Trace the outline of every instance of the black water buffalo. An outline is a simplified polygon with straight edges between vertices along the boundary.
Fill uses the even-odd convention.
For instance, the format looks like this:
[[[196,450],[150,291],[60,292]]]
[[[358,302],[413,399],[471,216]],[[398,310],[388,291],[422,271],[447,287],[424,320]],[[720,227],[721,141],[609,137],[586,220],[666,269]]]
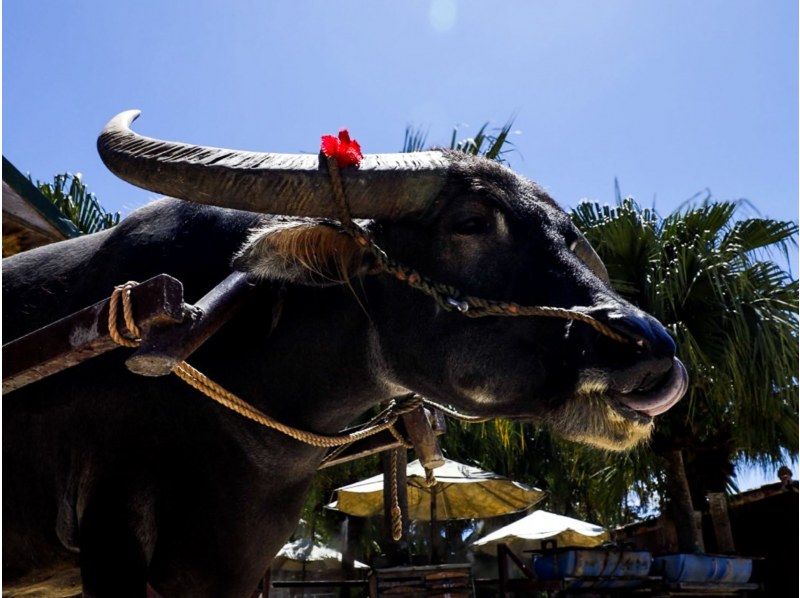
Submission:
[[[635,342],[615,342],[580,322],[534,317],[465,317],[377,270],[371,256],[328,218],[334,215],[328,176],[315,155],[260,154],[203,148],[143,138],[130,131],[131,112],[112,120],[98,142],[102,157],[115,173],[140,186],[182,199],[161,199],[131,214],[113,229],[19,254],[3,262],[3,332],[5,342],[108,296],[114,285],[166,272],[184,282],[187,300],[195,300],[235,269],[252,272],[259,282],[244,307],[189,360],[215,380],[282,422],[316,432],[335,433],[377,404],[411,391],[476,415],[538,419],[566,437],[609,449],[626,449],[648,436],[653,416],[672,406],[686,390],[686,373],[663,326],[612,292],[600,261],[565,214],[541,188],[495,162],[448,152],[366,156],[360,167],[342,171],[352,210],[388,255],[468,294],[522,304],[581,308]],[[323,451],[259,426],[210,401],[175,377],[147,378],[131,375],[122,362],[131,352],[122,348],[6,395],[3,400],[3,567],[6,592],[32,583],[51,596],[77,566],[87,596],[145,596],[147,583],[162,596],[246,596],[292,531]],[[282,308],[279,319],[273,309],[280,293]]]

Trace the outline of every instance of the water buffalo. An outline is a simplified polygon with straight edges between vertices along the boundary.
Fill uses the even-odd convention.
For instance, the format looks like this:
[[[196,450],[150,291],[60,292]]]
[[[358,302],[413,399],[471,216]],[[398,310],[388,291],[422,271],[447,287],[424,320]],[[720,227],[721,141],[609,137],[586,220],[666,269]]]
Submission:
[[[496,162],[450,152],[366,156],[360,167],[341,171],[353,212],[388,255],[468,294],[530,305],[581,308],[632,341],[615,342],[580,322],[534,317],[465,317],[377,270],[373,258],[335,223],[328,175],[315,155],[260,154],[199,147],[145,138],[131,131],[132,112],[110,121],[97,144],[110,169],[133,184],[179,199],[162,199],[137,210],[112,229],[22,253],[3,261],[3,331],[6,342],[108,296],[115,285],[165,272],[183,281],[187,298],[194,301],[235,269],[253,273],[258,287],[231,320],[190,359],[193,365],[276,419],[312,432],[335,433],[377,404],[411,391],[476,415],[535,419],[566,437],[608,449],[623,450],[648,437],[654,416],[672,406],[686,390],[686,372],[675,356],[675,344],[660,323],[614,294],[600,260],[566,215],[543,189]],[[122,348],[6,395],[3,400],[3,567],[6,591],[36,583],[52,595],[77,566],[86,596],[145,596],[147,584],[163,596],[246,596],[293,529],[323,450],[292,440],[214,404],[175,377],[149,378],[132,375],[122,364],[129,351]],[[273,309],[281,295],[281,317]]]

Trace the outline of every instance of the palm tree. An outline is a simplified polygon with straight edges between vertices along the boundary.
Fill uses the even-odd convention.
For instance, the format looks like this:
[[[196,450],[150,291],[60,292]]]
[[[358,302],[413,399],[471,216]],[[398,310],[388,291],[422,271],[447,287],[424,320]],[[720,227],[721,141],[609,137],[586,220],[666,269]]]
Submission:
[[[93,193],[88,192],[80,174],[63,173],[55,176],[52,183],[43,183],[38,180],[35,184],[45,197],[53,203],[69,220],[73,222],[82,234],[88,234],[109,228],[119,223],[121,216],[118,212],[113,213],[105,211]]]
[[[797,451],[798,285],[772,258],[777,254],[788,257],[788,250],[796,244],[797,223],[760,218],[736,219],[741,202],[713,201],[707,196],[696,205],[682,208],[662,218],[653,210],[639,207],[632,199],[619,199],[616,208],[585,202],[574,209],[572,218],[602,256],[617,292],[663,322],[676,338],[679,353],[690,373],[691,383],[687,398],[657,421],[650,452],[639,452],[639,461],[660,457],[660,479],[641,480],[670,501],[682,550],[691,550],[696,542],[691,510],[700,510],[707,493],[735,489],[731,480],[736,462],[742,460],[766,466],[777,464],[786,453]]]

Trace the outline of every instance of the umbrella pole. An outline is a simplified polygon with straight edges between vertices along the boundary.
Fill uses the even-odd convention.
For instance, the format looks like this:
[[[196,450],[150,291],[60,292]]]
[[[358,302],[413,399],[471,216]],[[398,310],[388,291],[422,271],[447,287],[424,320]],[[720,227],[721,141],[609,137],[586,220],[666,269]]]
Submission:
[[[431,492],[430,505],[430,511],[431,515],[430,520],[430,564],[438,564],[439,559],[438,548],[438,537],[437,530],[438,532],[437,511],[437,485],[435,485],[430,488]]]

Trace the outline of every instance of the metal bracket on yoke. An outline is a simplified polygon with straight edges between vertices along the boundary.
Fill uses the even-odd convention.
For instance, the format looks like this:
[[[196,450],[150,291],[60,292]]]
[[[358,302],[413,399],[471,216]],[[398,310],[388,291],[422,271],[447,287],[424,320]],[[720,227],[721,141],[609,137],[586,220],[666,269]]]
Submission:
[[[444,433],[446,426],[443,414],[435,409],[430,410],[421,406],[401,416],[404,425],[415,452],[423,467],[427,469],[433,469],[443,466],[445,461],[436,435]]]
[[[175,365],[185,360],[229,320],[255,285],[246,273],[234,272],[216,286],[193,305],[186,305],[187,316],[181,323],[165,326],[153,327],[143,337],[139,348],[125,363],[130,372],[146,376],[164,376],[169,374]]]

